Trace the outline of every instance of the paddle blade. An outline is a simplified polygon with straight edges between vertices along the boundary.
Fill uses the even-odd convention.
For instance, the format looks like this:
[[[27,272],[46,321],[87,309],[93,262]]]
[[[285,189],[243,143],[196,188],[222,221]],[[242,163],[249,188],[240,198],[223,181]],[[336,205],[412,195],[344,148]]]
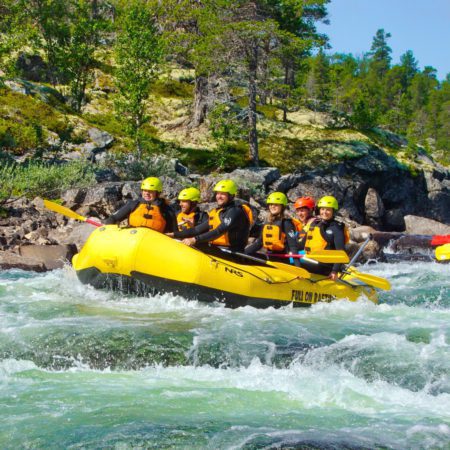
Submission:
[[[435,254],[437,261],[450,261],[450,243],[446,244],[438,247],[436,247]]]
[[[349,261],[349,257],[345,251],[341,250],[324,250],[322,251],[316,251],[306,255],[307,257],[323,263],[338,263],[347,264]]]
[[[435,246],[442,245],[449,243],[450,243],[450,235],[435,235],[432,237],[431,244],[431,245]]]
[[[347,273],[351,276],[358,279],[366,284],[378,289],[385,290],[391,290],[391,284],[387,279],[370,274],[362,273],[358,271],[352,267],[347,269]]]
[[[86,222],[98,227],[102,225],[101,224],[93,220],[84,217],[80,215],[68,208],[48,200],[44,200],[44,206],[48,209],[55,212],[63,215],[70,218],[84,222]]]

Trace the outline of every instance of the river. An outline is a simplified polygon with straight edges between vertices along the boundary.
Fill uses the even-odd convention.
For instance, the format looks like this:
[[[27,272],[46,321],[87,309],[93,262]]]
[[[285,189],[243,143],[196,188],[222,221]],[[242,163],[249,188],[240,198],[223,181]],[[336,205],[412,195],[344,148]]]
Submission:
[[[378,306],[364,299],[354,303],[343,300],[315,305],[310,308],[255,309],[251,307],[227,309],[221,305],[192,302],[174,296],[136,297],[95,290],[78,282],[72,268],[40,274],[13,270],[0,272],[0,449],[86,449],[97,448],[128,449],[154,448],[163,449],[368,449],[377,448],[400,449],[449,449],[450,441],[450,265],[418,262],[370,265],[361,269],[390,279],[394,290],[381,294]]]

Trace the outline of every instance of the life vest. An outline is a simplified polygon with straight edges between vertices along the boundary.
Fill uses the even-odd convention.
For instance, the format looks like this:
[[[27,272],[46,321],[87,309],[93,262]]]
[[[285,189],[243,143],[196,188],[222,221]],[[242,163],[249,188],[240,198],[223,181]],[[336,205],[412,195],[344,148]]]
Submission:
[[[220,218],[220,213],[224,208],[215,208],[208,213],[209,219],[209,231],[213,230],[220,226],[222,222]],[[229,237],[227,232],[210,242],[211,244],[219,246],[230,246]],[[254,222],[252,210],[248,205],[244,204],[238,204],[243,210],[246,215],[249,222],[250,228]]]
[[[262,231],[262,237],[263,247],[270,251],[276,252],[280,252],[284,251],[286,242],[286,236],[282,228],[283,222],[284,221],[280,220],[270,224],[265,224]]]
[[[135,227],[147,227],[160,232],[164,231],[166,225],[166,221],[162,214],[159,206],[151,204],[144,203],[140,203],[136,209],[129,215],[128,220],[130,226]]]
[[[296,230],[298,242],[302,242],[304,240],[312,222],[309,218],[308,221],[305,226],[302,221],[296,218],[291,218]]]
[[[306,233],[305,248],[307,253],[315,252],[316,251],[332,249],[331,247],[331,243],[325,239],[322,234],[322,230],[321,221],[316,220],[307,225],[308,229]],[[344,243],[346,244],[349,242],[350,238],[349,232],[345,224],[337,222],[342,228],[344,233]]]
[[[197,212],[193,211],[188,214],[181,212],[177,215],[177,222],[179,231],[192,228],[196,225],[195,222],[195,217],[196,213]]]

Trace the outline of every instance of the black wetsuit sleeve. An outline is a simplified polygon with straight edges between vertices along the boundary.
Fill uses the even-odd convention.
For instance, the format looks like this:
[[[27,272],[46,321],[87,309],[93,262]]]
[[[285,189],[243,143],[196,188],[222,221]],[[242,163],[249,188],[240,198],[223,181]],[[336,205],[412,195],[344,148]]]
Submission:
[[[256,253],[256,252],[262,248],[263,244],[262,236],[259,236],[252,244],[248,245],[245,249],[245,253],[249,255]]]
[[[294,224],[291,220],[283,220],[283,231],[286,236],[286,251],[289,253],[297,254],[299,250],[296,231]],[[300,263],[298,258],[294,258],[294,265],[298,267]]]
[[[178,239],[182,239],[190,237],[193,237],[206,232],[209,230],[209,221],[207,220],[205,221],[200,223],[193,228],[191,228],[179,231],[175,231],[174,233],[174,237]]]
[[[333,232],[333,245],[335,250],[344,250],[345,252],[345,237],[344,232],[343,225],[340,224],[336,222],[335,222],[330,225],[330,228]],[[333,265],[332,272],[338,272],[342,269],[342,264],[338,263],[337,263]]]
[[[177,221],[175,211],[168,205],[163,208],[162,214],[166,222],[164,233],[168,233],[173,232],[178,229]]]
[[[205,232],[196,236],[196,243],[208,242],[216,239],[224,234],[234,227],[235,227],[237,222],[241,221],[243,213],[242,209],[239,207],[233,207],[226,210],[221,218],[221,223],[218,227],[213,230]]]
[[[133,200],[128,202],[122,207],[117,211],[107,218],[104,222],[106,224],[116,224],[124,220],[136,209],[139,204],[140,200]]]

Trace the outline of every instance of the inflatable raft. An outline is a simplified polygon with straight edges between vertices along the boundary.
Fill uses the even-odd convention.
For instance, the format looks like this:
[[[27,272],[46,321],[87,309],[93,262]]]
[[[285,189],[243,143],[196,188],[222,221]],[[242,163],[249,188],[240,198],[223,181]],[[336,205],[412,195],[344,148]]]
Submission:
[[[304,270],[282,263],[257,263],[235,262],[227,258],[208,254],[187,246],[162,234],[146,228],[120,228],[114,224],[95,229],[80,252],[73,259],[73,265],[81,282],[100,288],[109,288],[141,294],[171,293],[189,299],[213,302],[222,302],[231,307],[250,305],[256,307],[278,307],[290,304],[294,306],[307,306],[322,301],[328,302],[332,300],[345,298],[353,301],[364,295],[376,303],[377,294],[374,288],[360,282],[351,275],[344,275],[341,281],[332,281],[319,275],[312,275]]]

